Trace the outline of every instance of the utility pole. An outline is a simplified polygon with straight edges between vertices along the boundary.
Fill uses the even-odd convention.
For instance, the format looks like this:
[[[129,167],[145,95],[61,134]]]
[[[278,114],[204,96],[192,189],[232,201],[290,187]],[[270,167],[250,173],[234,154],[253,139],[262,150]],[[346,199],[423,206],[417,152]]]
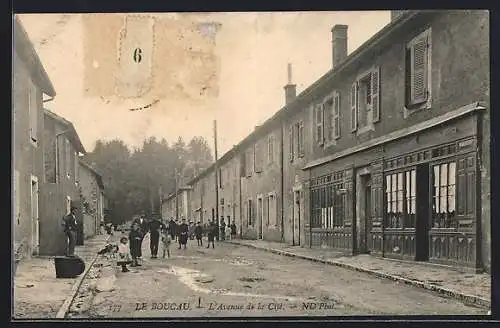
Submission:
[[[214,165],[215,171],[215,177],[216,207],[216,219],[218,223],[219,228],[220,227],[219,214],[219,202],[218,175],[218,165],[217,140],[217,124],[215,119],[213,123],[214,135],[214,149],[215,161]]]
[[[176,215],[176,220],[180,219],[179,218],[178,198],[178,172],[176,167],[175,170],[175,197]]]
[[[160,200],[159,207],[159,211],[160,221],[162,221],[163,220],[162,209],[163,196],[162,185],[160,185],[159,190],[159,202]]]

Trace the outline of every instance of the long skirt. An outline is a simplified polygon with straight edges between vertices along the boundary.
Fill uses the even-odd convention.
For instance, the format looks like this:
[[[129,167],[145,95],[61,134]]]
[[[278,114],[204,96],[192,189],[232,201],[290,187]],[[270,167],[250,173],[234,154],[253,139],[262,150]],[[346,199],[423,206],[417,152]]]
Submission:
[[[208,241],[210,242],[214,242],[214,237],[215,237],[213,233],[209,233],[208,236]]]
[[[142,256],[141,248],[142,242],[142,240],[131,240],[130,243],[130,255],[134,258]]]
[[[188,236],[189,235],[182,233],[184,234],[181,234],[179,238],[180,238],[180,244],[184,245],[187,244]]]

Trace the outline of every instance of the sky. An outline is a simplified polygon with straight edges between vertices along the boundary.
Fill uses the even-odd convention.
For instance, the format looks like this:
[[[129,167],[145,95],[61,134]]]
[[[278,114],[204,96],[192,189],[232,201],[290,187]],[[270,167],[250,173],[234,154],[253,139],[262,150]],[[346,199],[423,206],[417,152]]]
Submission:
[[[348,24],[348,55],[390,22],[390,11],[345,12],[223,13],[150,14],[156,23],[134,23],[133,17],[125,19],[123,14],[22,14],[20,18],[53,84],[57,94],[53,101],[45,103],[46,108],[72,121],[87,151],[92,151],[96,140],[121,139],[132,148],[140,146],[146,137],[164,138],[172,144],[180,135],[187,141],[194,136],[204,136],[213,147],[213,120],[217,120],[218,152],[220,156],[238,143],[284,105],[284,86],[287,82],[287,64],[292,64],[292,82],[297,85],[297,95],[332,68],[331,29],[335,24]],[[136,69],[131,55],[128,61],[123,60],[135,41],[145,53],[140,71]],[[217,22],[217,30],[204,36],[192,31],[193,22]],[[149,108],[130,112],[130,108],[144,107],[151,104]],[[148,51],[154,54],[146,57]]]

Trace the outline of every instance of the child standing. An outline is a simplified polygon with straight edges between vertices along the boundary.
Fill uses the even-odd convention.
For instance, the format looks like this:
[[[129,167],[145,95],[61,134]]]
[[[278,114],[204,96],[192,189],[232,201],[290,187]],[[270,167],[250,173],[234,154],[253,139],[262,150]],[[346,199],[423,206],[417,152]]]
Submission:
[[[170,257],[170,247],[172,239],[170,234],[169,233],[168,229],[164,227],[161,231],[161,240],[162,244],[163,258],[165,258],[165,253],[167,253],[169,259]]]
[[[140,250],[142,242],[142,235],[139,230],[139,225],[136,221],[132,225],[132,229],[129,234],[130,246],[130,253],[132,258],[132,262],[131,266],[133,267],[138,266],[142,266],[138,263],[137,258],[141,255]]]
[[[121,266],[122,270],[122,272],[128,272],[130,271],[126,266],[132,262],[131,260],[129,251],[128,246],[128,238],[124,236],[120,240],[120,244],[118,247],[119,259],[117,263],[117,264]]]
[[[203,246],[202,243],[203,227],[202,229],[201,222],[198,222],[194,230],[194,234],[195,234],[197,240],[198,246]]]

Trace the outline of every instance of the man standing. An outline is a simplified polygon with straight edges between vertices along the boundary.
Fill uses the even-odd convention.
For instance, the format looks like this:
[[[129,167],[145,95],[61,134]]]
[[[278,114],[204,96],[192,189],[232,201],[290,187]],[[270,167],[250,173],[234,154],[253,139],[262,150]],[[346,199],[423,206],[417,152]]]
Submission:
[[[224,241],[225,239],[225,232],[226,224],[224,220],[224,217],[221,216],[220,233],[220,240]]]
[[[142,259],[142,243],[145,236],[148,230],[148,222],[147,222],[145,217],[145,213],[143,212],[138,220],[140,233],[142,237],[141,237],[139,250],[138,251],[138,256],[136,256],[140,259]]]
[[[185,250],[186,249],[188,238],[189,228],[187,224],[185,219],[182,219],[182,223],[179,227],[179,248],[180,250],[183,245]]]
[[[67,246],[66,255],[73,258],[76,242],[76,231],[77,227],[76,214],[76,207],[71,207],[70,213],[66,215],[63,219],[64,232],[65,232],[67,239]]]
[[[162,224],[158,219],[156,215],[155,215],[149,224],[150,242],[151,257],[152,259],[156,259],[157,258],[158,246],[159,243],[160,231]]]

